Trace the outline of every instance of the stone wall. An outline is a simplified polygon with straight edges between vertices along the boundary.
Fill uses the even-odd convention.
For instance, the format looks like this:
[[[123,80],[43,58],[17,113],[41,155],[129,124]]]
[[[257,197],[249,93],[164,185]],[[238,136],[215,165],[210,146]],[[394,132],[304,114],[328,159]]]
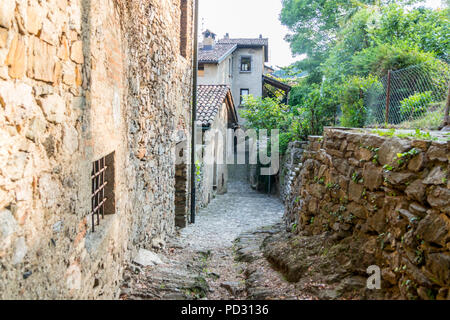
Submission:
[[[309,137],[310,143],[303,156],[301,171],[295,177],[287,204],[285,216],[291,230],[312,235],[325,233],[340,246],[339,261],[349,272],[367,277],[366,269],[371,265],[380,266],[382,273],[382,290],[386,298],[429,299],[450,299],[450,183],[449,178],[450,142],[414,140],[383,137],[359,131],[349,131],[327,128],[323,137]]]
[[[0,5],[0,261],[2,272],[0,283],[0,298],[36,299],[71,298],[113,298],[118,296],[118,287],[124,265],[139,247],[162,246],[166,237],[175,231],[175,153],[176,133],[181,131],[190,140],[191,65],[192,42],[187,43],[185,59],[180,53],[181,0],[166,1],[120,0],[54,0],[48,1],[2,0]],[[114,182],[115,206],[93,231],[91,224],[91,180],[92,162],[114,152]],[[193,16],[192,1],[188,1],[186,14],[190,23]],[[193,34],[192,22],[187,27],[188,36]]]
[[[280,196],[281,200],[284,202],[288,199],[291,191],[291,186],[294,179],[298,172],[299,172],[302,165],[301,161],[304,150],[309,142],[305,141],[293,141],[290,142],[286,151],[281,160],[279,174],[279,178],[277,181],[277,192]]]

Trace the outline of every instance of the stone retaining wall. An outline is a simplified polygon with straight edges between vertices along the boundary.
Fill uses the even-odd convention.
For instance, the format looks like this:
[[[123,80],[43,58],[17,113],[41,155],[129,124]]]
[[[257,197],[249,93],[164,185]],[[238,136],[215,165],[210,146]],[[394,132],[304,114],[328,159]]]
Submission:
[[[293,182],[287,203],[285,216],[289,229],[308,234],[320,234],[326,232],[341,248],[340,262],[352,273],[367,276],[366,269],[371,265],[380,266],[382,273],[382,288],[386,297],[414,299],[450,299],[450,142],[426,141],[383,137],[354,130],[326,128],[323,137],[309,137],[310,144],[303,155],[303,165]]]
[[[291,191],[291,186],[294,179],[298,172],[299,172],[302,165],[301,161],[304,150],[309,142],[306,141],[294,141],[289,143],[287,150],[281,161],[280,168],[279,178],[278,182],[279,184],[278,188],[280,197],[282,201],[286,201],[288,198]]]

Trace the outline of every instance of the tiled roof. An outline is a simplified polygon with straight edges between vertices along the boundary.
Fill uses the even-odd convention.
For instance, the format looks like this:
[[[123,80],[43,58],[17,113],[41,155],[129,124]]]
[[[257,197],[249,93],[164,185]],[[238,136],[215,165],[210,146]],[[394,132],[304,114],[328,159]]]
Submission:
[[[230,89],[227,85],[199,85],[197,92],[197,123],[201,125],[206,127],[211,125],[223,104],[228,93]]]
[[[235,44],[215,44],[214,48],[212,49],[206,50],[201,48],[198,52],[198,62],[201,63],[217,63],[219,62],[235,49],[238,46]]]
[[[236,44],[239,46],[268,46],[268,38],[238,38],[230,39],[225,38],[219,40],[218,43],[227,44]]]
[[[265,47],[265,62],[268,62],[268,38],[236,38],[232,39],[228,38],[223,38],[218,41],[219,44],[236,44],[238,48],[242,48],[261,47]]]

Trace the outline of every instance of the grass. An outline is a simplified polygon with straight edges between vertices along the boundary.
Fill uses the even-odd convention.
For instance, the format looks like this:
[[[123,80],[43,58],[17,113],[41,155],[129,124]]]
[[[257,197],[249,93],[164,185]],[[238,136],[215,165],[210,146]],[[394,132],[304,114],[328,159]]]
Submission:
[[[413,120],[405,121],[401,123],[396,126],[400,129],[416,129],[427,128],[431,130],[437,130],[442,123],[444,118],[444,110],[445,106],[443,102],[436,110],[431,112],[427,112],[423,117]]]
[[[377,134],[377,135],[391,138],[395,136],[395,137],[404,138],[426,140],[438,140],[438,138],[431,135],[430,132],[426,131],[422,131],[419,129],[415,129],[415,131],[410,133],[400,132],[396,132],[396,129],[392,128],[391,129],[385,130],[375,129],[371,130],[371,133]]]

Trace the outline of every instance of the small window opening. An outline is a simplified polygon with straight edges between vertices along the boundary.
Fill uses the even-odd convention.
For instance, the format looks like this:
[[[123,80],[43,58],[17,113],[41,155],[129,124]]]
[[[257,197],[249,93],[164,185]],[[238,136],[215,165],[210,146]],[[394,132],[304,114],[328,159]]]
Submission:
[[[251,57],[241,57],[241,66],[240,70],[244,72],[250,72],[251,70]]]
[[[114,152],[92,163],[91,184],[92,185],[91,202],[92,233],[95,231],[95,226],[100,224],[100,219],[103,219],[105,215],[115,213],[114,179],[114,168],[115,154]]]
[[[204,71],[205,67],[204,69],[204,64],[199,64],[198,67],[198,76],[200,76],[200,77],[204,76]]]
[[[242,106],[244,104],[245,100],[245,96],[249,95],[249,89],[240,89],[240,106]]]

